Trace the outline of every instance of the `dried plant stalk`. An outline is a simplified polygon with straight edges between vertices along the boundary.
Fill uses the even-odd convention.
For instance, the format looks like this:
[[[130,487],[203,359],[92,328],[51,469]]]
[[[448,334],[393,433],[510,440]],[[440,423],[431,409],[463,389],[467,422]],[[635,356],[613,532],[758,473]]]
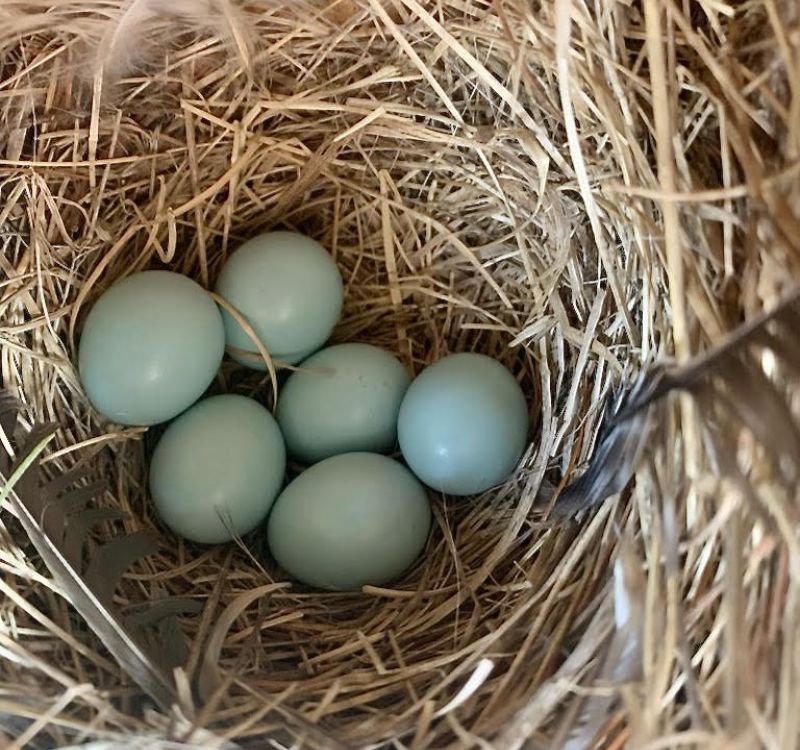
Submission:
[[[616,467],[641,457],[633,484],[620,471],[600,488],[584,470],[619,425],[602,426],[610,394],[649,364],[683,352],[706,352],[786,297],[800,278],[800,82],[796,3],[784,0],[617,3],[509,0],[305,0],[295,3],[237,0],[172,4],[115,0],[4,0],[0,5],[0,362],[4,387],[25,405],[21,426],[59,425],[41,465],[43,479],[62,495],[82,472],[76,507],[95,510],[62,541],[69,561],[125,532],[150,531],[159,550],[131,564],[113,590],[113,607],[133,618],[148,598],[187,597],[204,608],[173,620],[189,640],[165,666],[177,703],[161,710],[142,704],[139,686],[61,596],[8,498],[0,515],[0,733],[33,747],[62,747],[91,739],[161,746],[310,746],[434,748],[554,746],[565,740],[620,746],[797,746],[797,609],[800,575],[792,428],[777,433],[769,410],[798,411],[785,369],[795,355],[787,339],[781,361],[755,358],[698,399],[698,441],[687,441],[670,402],[660,403],[652,449],[624,442]],[[533,426],[530,449],[509,483],[473,500],[435,499],[436,528],[423,560],[397,585],[349,596],[290,589],[254,538],[236,548],[190,548],[158,525],[145,491],[146,456],[156,435],[107,424],[86,403],[74,365],[83,315],[99,293],[120,276],[148,267],[170,267],[211,286],[232,247],[256,232],[279,224],[319,238],[335,256],[346,281],[347,303],[335,339],[368,341],[395,351],[415,371],[448,351],[478,350],[499,358],[514,371],[529,396]],[[619,639],[612,579],[625,538],[645,575],[637,670],[616,678],[608,656]],[[536,500],[541,487],[575,482],[581,497],[630,488],[573,523],[552,524]],[[216,387],[272,401],[270,381],[226,363]],[[2,448],[23,457],[0,418]],[[216,627],[224,611],[234,618],[229,628]],[[173,637],[153,624],[154,642]],[[205,665],[209,641],[219,658]]]

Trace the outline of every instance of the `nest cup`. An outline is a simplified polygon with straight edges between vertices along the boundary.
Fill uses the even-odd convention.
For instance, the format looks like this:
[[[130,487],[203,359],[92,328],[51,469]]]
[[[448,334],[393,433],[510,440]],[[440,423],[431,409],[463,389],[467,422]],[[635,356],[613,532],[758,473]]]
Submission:
[[[0,737],[20,747],[62,747],[94,739],[111,746],[482,748],[641,746],[684,732],[701,744],[735,734],[755,741],[764,726],[782,728],[792,701],[778,702],[780,604],[765,629],[761,672],[735,661],[720,678],[719,655],[732,652],[747,623],[729,624],[723,591],[750,599],[754,623],[778,576],[793,593],[781,539],[758,549],[775,564],[756,579],[726,565],[714,497],[683,484],[683,465],[702,462],[702,446],[666,420],[669,450],[654,452],[634,487],[575,522],[553,523],[541,491],[577,476],[592,454],[608,394],[658,353],[687,353],[723,336],[743,315],[775,300],[793,271],[791,222],[797,223],[797,188],[779,179],[753,199],[754,163],[771,175],[796,167],[798,78],[784,55],[791,45],[765,3],[753,2],[747,15],[709,5],[692,20],[670,2],[609,6],[587,3],[359,1],[274,3],[36,2],[0,8],[5,150],[0,166],[0,336],[3,386],[23,402],[21,425],[54,421],[60,426],[42,461],[45,477],[60,477],[78,464],[108,485],[92,503],[126,513],[93,527],[81,564],[85,569],[105,541],[145,529],[157,535],[157,551],[133,562],[113,589],[113,604],[121,613],[175,595],[196,603],[171,621],[174,703],[158,706],[141,691],[51,576],[6,502],[2,515],[2,603],[0,607]],[[476,350],[501,360],[519,379],[531,408],[531,442],[516,472],[504,485],[475,498],[433,497],[434,528],[423,557],[397,584],[356,593],[325,593],[290,584],[252,536],[241,543],[202,548],[185,543],[160,525],[147,494],[146,459],[156,432],[110,425],[94,411],[81,390],[75,364],[81,323],[92,302],[117,279],[148,267],[177,270],[211,289],[225,259],[245,239],[273,227],[309,233],[332,252],[345,282],[345,309],[332,341],[364,341],[392,350],[415,373],[446,353]],[[226,361],[211,391],[242,393],[272,405],[276,379]],[[753,712],[732,712],[731,696],[745,673],[752,682]],[[742,550],[755,550],[754,519],[736,509]],[[610,646],[632,620],[634,655],[626,662]],[[784,2],[786,24],[797,26],[796,9]]]

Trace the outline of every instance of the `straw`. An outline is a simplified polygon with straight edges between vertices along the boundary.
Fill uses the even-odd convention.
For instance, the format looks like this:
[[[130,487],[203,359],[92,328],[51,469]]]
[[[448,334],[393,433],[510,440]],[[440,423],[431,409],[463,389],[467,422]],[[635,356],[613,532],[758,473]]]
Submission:
[[[26,404],[25,419],[61,425],[44,468],[55,475],[82,461],[111,484],[101,503],[131,515],[112,527],[158,533],[161,550],[126,573],[114,596],[119,608],[169,594],[201,601],[205,611],[179,621],[191,644],[173,713],[150,707],[54,586],[8,507],[0,515],[0,740],[42,749],[98,740],[111,747],[322,746],[329,736],[346,748],[532,748],[604,742],[606,747],[796,747],[798,734],[796,502],[781,487],[762,488],[771,528],[738,491],[717,479],[687,410],[670,405],[660,449],[647,456],[633,487],[578,522],[554,524],[535,500],[543,480],[559,486],[587,466],[609,392],[658,355],[697,353],[785,295],[800,271],[800,18],[793,0],[608,3],[512,0],[378,0],[134,3],[115,0],[5,0],[0,7],[0,361],[4,386]],[[436,525],[424,557],[398,584],[354,594],[319,593],[292,586],[251,538],[249,548],[191,548],[159,525],[146,493],[146,438],[102,420],[83,395],[75,365],[82,318],[98,295],[118,278],[145,268],[172,268],[212,288],[222,263],[239,242],[273,226],[297,229],[319,239],[334,255],[346,283],[346,304],[334,341],[365,341],[391,349],[415,372],[449,351],[479,351],[498,358],[514,371],[529,398],[532,443],[509,483],[474,499],[433,498]],[[624,538],[644,574],[643,622],[624,625],[641,637],[639,667],[620,680],[606,658],[615,641],[613,570]],[[272,401],[270,378],[228,362],[215,386]],[[209,641],[218,656],[207,704],[196,694]],[[97,544],[113,534],[108,522],[96,532]]]

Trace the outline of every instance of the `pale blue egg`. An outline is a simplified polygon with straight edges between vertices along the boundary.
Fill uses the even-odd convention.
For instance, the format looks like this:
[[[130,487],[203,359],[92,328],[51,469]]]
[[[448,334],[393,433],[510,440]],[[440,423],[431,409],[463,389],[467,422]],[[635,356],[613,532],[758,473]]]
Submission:
[[[403,456],[414,473],[430,487],[447,494],[464,495],[479,493],[504,481],[516,466],[527,444],[528,414],[526,402],[520,386],[508,370],[496,360],[480,354],[463,353],[445,357],[426,368],[411,384],[402,403],[398,420],[398,439]]]
[[[285,489],[276,502],[268,520],[268,543],[273,556],[286,571],[304,583],[321,588],[335,590],[355,590],[366,584],[381,585],[396,579],[414,562],[425,546],[431,523],[431,509],[425,489],[403,465],[383,455],[366,453],[351,453],[332,457],[318,463],[301,474]]]
[[[217,281],[216,292],[241,313],[266,347],[271,357],[290,363],[296,363],[321,347],[328,338],[340,315],[343,301],[343,283],[336,264],[329,253],[315,240],[295,232],[275,231],[259,235],[247,241],[234,252],[224,265]],[[230,351],[234,359],[255,369],[267,369],[254,343],[234,317],[223,311],[228,347],[249,352],[249,356]]]
[[[309,464],[337,454],[359,451],[388,452],[396,446],[397,418],[401,402],[411,379],[406,369],[392,354],[378,347],[359,343],[346,343],[325,348],[303,361],[300,370],[291,375],[281,391],[275,415],[283,432],[289,454],[297,460]]]
[[[189,407],[202,395],[216,375],[224,353],[225,339],[223,324],[218,308],[208,293],[190,278],[167,271],[145,271],[128,277],[110,287],[97,301],[86,318],[79,345],[79,370],[82,383],[88,397],[97,410],[115,422],[128,425],[151,425],[171,419]]]
[[[252,399],[237,395],[220,395],[201,401],[169,425],[156,447],[151,460],[149,482],[152,497],[159,516],[166,525],[184,538],[201,543],[220,543],[251,531],[266,517],[283,484],[286,460],[284,443],[276,422],[268,410]]]

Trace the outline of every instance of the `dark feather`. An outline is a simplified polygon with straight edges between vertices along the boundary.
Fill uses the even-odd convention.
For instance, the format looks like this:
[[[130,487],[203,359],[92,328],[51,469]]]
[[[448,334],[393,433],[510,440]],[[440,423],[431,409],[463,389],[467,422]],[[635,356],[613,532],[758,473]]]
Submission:
[[[8,392],[0,391],[0,428],[6,436],[10,441],[18,419],[18,413],[21,406],[20,402]]]
[[[37,458],[45,443],[33,444],[34,453],[14,452],[21,457],[15,462],[0,449],[0,498],[8,499],[23,528],[65,596],[131,679],[165,711],[170,711],[177,698],[172,669],[185,663],[188,653],[185,636],[179,628],[176,615],[197,613],[202,607],[201,602],[189,599],[165,599],[135,607],[124,615],[118,611],[112,600],[114,589],[130,562],[156,550],[153,538],[144,531],[115,537],[98,548],[88,550],[86,575],[80,573],[87,532],[96,522],[119,519],[123,514],[119,510],[87,507],[104,489],[92,482],[84,459],[70,470],[49,479],[44,476]],[[283,720],[301,729],[316,748],[342,748],[346,747],[300,715],[283,706],[274,709]],[[56,519],[46,525],[53,534],[47,533],[41,523],[41,509]],[[53,436],[52,429],[36,434]],[[0,410],[5,402],[0,392]]]
[[[14,436],[17,449],[17,459],[15,463],[15,468],[21,464],[27,456],[33,453],[38,445],[46,439],[54,435],[58,429],[58,425],[51,423],[46,424],[34,424],[28,432],[22,432],[18,431]]]
[[[154,630],[147,638],[150,649],[157,657],[160,663],[171,671],[176,668],[185,665],[189,656],[189,646],[185,635],[181,630],[175,617],[167,617],[156,622]]]
[[[26,507],[36,517],[37,523],[41,523],[46,504],[46,494],[38,491],[38,464],[33,463],[18,478],[16,484],[17,492],[23,492],[30,501]],[[56,427],[52,425],[35,425],[28,434],[23,434],[22,437],[16,436],[16,460],[10,464],[9,472],[13,474],[24,464],[28,456],[34,453],[38,445],[55,434]]]
[[[71,515],[80,512],[86,508],[89,502],[101,496],[108,488],[107,482],[101,481],[93,482],[70,490],[68,496],[63,498],[59,498],[60,503],[64,508],[65,515]],[[49,491],[49,485],[48,487],[49,494],[54,495],[55,493]]]
[[[648,403],[646,407],[632,412],[622,419],[614,417],[625,411],[629,402],[634,399],[647,397],[648,393],[658,386],[663,371],[659,369],[641,374],[629,392],[620,398],[616,409],[606,421],[590,465],[582,475],[562,491],[553,510],[555,517],[569,517],[584,509],[592,507],[624,489],[631,479],[652,431],[655,403]]]
[[[83,462],[79,462],[68,470],[48,480],[47,481],[47,493],[53,496],[58,496],[68,490],[73,491],[75,485],[80,484],[85,481],[90,481],[89,471],[87,466]]]
[[[128,674],[165,710],[173,703],[174,688],[167,674],[148,655],[124,627],[111,608],[104,604],[86,583],[76,569],[72,567],[58,548],[43,532],[36,520],[13,489],[9,496],[28,536],[49,569],[60,585],[65,595]]]
[[[128,564],[154,548],[152,541],[146,541],[143,532],[114,538],[90,555],[86,578],[80,573],[83,542],[89,527],[96,521],[120,516],[119,510],[84,509],[90,500],[97,496],[98,486],[89,484],[75,490],[71,497],[70,484],[87,476],[84,468],[80,468],[49,481],[43,477],[38,456],[54,433],[53,426],[36,426],[26,434],[14,436],[16,460],[0,450],[0,469],[3,475],[0,494],[6,496],[23,529],[62,590],[63,594],[76,609],[129,676],[163,709],[168,710],[174,701],[175,689],[168,666],[150,651],[144,639],[127,627],[111,601],[114,588]],[[7,437],[14,432],[18,419],[7,419],[3,422]],[[8,399],[0,399],[0,408],[6,408]]]
[[[186,597],[179,597],[175,596],[157,600],[142,607],[133,608],[126,614],[125,622],[134,628],[143,627],[155,624],[167,618],[189,614],[198,614],[204,606],[200,601]]]
[[[778,342],[779,349],[772,352],[785,363],[791,361],[794,356],[786,354],[787,342],[800,324],[800,287],[773,310],[757,316],[734,331],[720,344],[681,367],[671,367],[658,385],[650,393],[631,400],[619,415],[621,419],[655,401],[674,390],[691,391],[718,373],[723,377],[744,358],[754,356],[750,347],[767,337],[773,343]]]
[[[66,524],[63,535],[62,550],[69,563],[79,569],[82,561],[82,552],[91,528],[99,523],[117,520],[123,520],[127,518],[127,514],[114,508],[91,508],[81,512],[75,513],[66,518]]]
[[[786,417],[790,414],[784,397],[756,367],[747,363],[741,363],[741,368],[735,368],[728,374],[722,387],[718,387],[711,396],[714,400],[714,405],[729,413],[736,423],[747,426],[778,468],[790,472],[784,476],[788,482],[796,478],[790,462],[783,462],[784,457],[800,457],[800,432],[792,419]]]
[[[84,575],[84,581],[101,601],[112,602],[113,593],[123,574],[135,561],[158,551],[158,544],[154,535],[146,531],[137,531],[127,535],[115,537],[95,550]]]
[[[772,311],[755,317],[728,336],[725,341],[681,367],[666,363],[659,363],[643,372],[615,411],[607,416],[603,434],[587,469],[560,493],[552,512],[557,517],[571,517],[621,491],[630,482],[651,439],[655,410],[666,395],[677,390],[688,392],[694,397],[706,419],[716,419],[722,411],[736,425],[747,427],[768,453],[786,481],[797,481],[796,460],[800,453],[800,429],[792,418],[785,391],[778,380],[765,375],[762,358],[766,350],[771,354],[781,377],[800,380],[800,347],[796,343],[800,322],[800,288]]]
[[[186,637],[180,628],[176,619],[178,615],[197,614],[204,608],[200,601],[184,597],[170,597],[147,604],[126,615],[125,622],[132,631],[141,632],[148,645],[149,651],[157,657],[160,663],[170,669],[184,665],[188,658],[189,650]]]

